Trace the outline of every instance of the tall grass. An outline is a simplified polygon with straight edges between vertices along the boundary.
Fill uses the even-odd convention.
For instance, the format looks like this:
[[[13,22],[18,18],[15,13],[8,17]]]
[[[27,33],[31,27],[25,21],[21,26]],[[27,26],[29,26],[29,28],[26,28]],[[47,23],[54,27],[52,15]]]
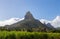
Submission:
[[[0,31],[0,39],[60,39],[60,33],[51,33],[39,32],[24,32],[20,31],[22,32],[18,31]]]

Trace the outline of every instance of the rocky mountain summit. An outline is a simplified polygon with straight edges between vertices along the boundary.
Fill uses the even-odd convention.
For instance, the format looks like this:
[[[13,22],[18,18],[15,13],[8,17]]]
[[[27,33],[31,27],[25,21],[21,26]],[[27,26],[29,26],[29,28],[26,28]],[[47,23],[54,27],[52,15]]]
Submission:
[[[34,18],[32,14],[31,15],[30,11],[28,11],[25,16],[25,19],[32,20],[34,20]]]

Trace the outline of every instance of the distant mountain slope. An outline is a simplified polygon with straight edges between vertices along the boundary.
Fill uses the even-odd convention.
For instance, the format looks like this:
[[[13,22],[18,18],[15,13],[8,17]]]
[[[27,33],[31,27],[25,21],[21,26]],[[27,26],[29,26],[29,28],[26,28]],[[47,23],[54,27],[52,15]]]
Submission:
[[[51,28],[53,28],[52,24],[51,26],[51,21],[46,20],[44,19],[39,20],[42,21],[40,22]]]
[[[21,18],[12,18],[7,20],[1,21],[0,22],[0,26],[10,25],[18,22],[19,21],[23,20],[25,18],[19,19]]]
[[[60,27],[60,16],[57,16],[54,20],[50,21],[44,19],[40,19],[41,23],[45,24],[44,23],[46,24],[49,23],[54,27],[56,28],[59,27]]]

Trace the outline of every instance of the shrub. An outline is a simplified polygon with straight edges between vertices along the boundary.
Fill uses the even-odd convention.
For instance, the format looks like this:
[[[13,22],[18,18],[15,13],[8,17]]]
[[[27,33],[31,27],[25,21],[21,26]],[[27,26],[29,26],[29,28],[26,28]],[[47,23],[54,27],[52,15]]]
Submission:
[[[9,31],[11,32],[7,31],[0,31],[0,39],[60,39],[60,33],[51,33],[39,32],[24,32],[20,31],[22,32],[18,31]]]

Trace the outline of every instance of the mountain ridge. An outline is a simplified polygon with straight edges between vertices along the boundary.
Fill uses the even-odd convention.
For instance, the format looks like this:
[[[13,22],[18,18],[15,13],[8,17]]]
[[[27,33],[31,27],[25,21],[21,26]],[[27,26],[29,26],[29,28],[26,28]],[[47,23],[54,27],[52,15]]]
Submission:
[[[41,23],[44,23],[42,24],[47,23],[45,24],[49,23],[55,28],[60,27],[60,16],[56,16],[56,18],[51,21],[43,19],[40,19]]]
[[[31,12],[28,11],[25,16],[24,20],[22,20],[18,22],[11,25],[4,26],[6,27],[4,28],[11,29],[17,29],[15,28],[22,29],[28,29],[26,30],[30,29],[29,30],[32,28],[34,28],[42,30],[43,28],[43,30],[47,29],[45,30],[50,30],[55,29],[50,27],[49,27],[44,24],[42,24],[39,20],[35,19],[31,13]]]

